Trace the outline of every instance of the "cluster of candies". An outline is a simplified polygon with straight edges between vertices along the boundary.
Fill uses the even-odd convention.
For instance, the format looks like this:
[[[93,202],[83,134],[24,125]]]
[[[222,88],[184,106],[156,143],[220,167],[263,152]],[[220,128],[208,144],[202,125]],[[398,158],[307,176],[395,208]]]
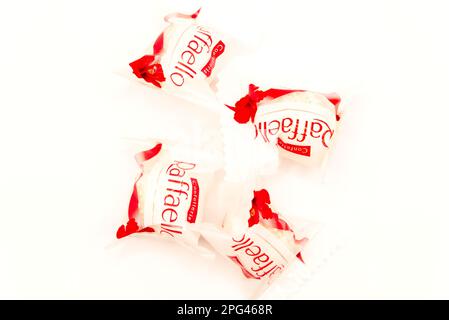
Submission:
[[[168,237],[188,247],[198,247],[203,238],[215,251],[231,260],[249,281],[254,281],[267,288],[291,264],[307,265],[307,258],[304,254],[317,232],[316,225],[291,217],[286,217],[276,210],[271,201],[269,191],[262,187],[255,188],[247,177],[228,179],[219,172],[227,170],[226,165],[201,156],[208,150],[191,150],[157,142],[152,148],[135,155],[141,171],[134,185],[129,205],[128,220],[117,230],[117,238],[140,234]],[[219,34],[196,21],[199,11],[191,15],[175,14],[164,17],[168,25],[156,40],[148,53],[130,64],[133,74],[143,83],[173,95],[197,102],[215,98],[215,105],[236,127],[245,126],[252,129],[238,132],[229,127],[222,131],[225,136],[232,131],[231,137],[265,145],[276,150],[278,155],[308,165],[315,165],[321,163],[330,145],[339,119],[338,110],[340,99],[337,94],[325,94],[303,90],[270,88],[264,90],[252,84],[243,84],[249,91],[244,97],[232,97],[227,101],[218,101],[215,92],[219,74],[232,52],[231,44]],[[207,210],[210,201],[218,204],[219,210]],[[229,157],[223,149],[224,158]],[[252,134],[249,138],[241,135]]]

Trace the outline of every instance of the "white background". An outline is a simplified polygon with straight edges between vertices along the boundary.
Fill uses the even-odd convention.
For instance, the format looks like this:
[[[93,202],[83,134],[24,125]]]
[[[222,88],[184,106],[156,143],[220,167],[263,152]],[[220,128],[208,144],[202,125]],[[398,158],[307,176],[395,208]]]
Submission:
[[[197,109],[116,76],[114,72],[139,56],[163,27],[162,16],[173,11],[193,12],[200,4],[193,1],[3,1],[0,5],[0,147],[0,298],[245,298],[236,270],[223,267],[223,260],[204,260],[169,242],[154,240],[144,243],[131,239],[112,245],[116,229],[125,217],[131,186],[137,170],[133,160],[133,150],[123,137],[149,138],[162,135],[175,140],[184,134],[217,128],[212,115],[202,117]],[[344,239],[341,249],[291,298],[449,298],[448,211],[448,147],[449,83],[448,8],[444,1],[276,1],[210,1],[203,4],[202,18],[254,49],[240,71],[242,76],[252,72],[262,76],[267,85],[340,92],[345,110],[339,136],[322,184],[308,194],[292,194],[291,207],[305,215],[326,221],[340,230]],[[294,178],[290,175],[289,191],[295,192]],[[167,132],[167,123],[180,128]]]

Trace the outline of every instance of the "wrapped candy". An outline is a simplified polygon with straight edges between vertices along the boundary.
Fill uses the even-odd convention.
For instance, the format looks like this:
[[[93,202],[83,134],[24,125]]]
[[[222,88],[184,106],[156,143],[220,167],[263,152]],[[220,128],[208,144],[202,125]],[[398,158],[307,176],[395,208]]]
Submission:
[[[197,18],[199,10],[191,15],[177,13],[165,16],[165,21],[170,23],[158,37],[151,48],[140,58],[130,63],[133,74],[143,82],[154,87],[160,88],[169,93],[196,103],[207,105],[215,99],[211,90],[218,80],[217,76],[218,70],[223,64],[229,54],[228,41],[209,27],[197,24]]]
[[[194,248],[198,244],[199,234],[191,226],[201,223],[204,216],[204,204],[206,200],[209,186],[214,174],[214,169],[196,158],[187,153],[183,156],[179,153],[173,152],[167,147],[165,151],[162,144],[158,143],[152,149],[136,154],[136,161],[142,169],[135,182],[129,204],[128,215],[128,221],[118,229],[116,235],[119,239],[135,233],[146,233],[168,237]]]
[[[315,164],[321,162],[331,144],[339,118],[338,109],[340,98],[337,94],[323,94],[301,90],[271,89],[263,91],[256,86],[250,83],[248,94],[236,102],[234,106],[227,105],[234,113],[234,120],[241,125],[250,122],[254,124],[254,138],[267,143],[277,144],[280,154],[306,164]],[[225,128],[225,135],[234,128]]]
[[[223,203],[227,203],[227,211],[222,226],[202,225],[201,235],[222,255],[228,258],[238,266],[245,277],[254,283],[259,294],[267,288],[292,264],[300,264],[303,269],[307,263],[303,258],[302,251],[307,248],[309,242],[315,235],[318,230],[318,224],[305,222],[300,225],[293,224],[274,210],[271,206],[270,196],[267,190],[263,189],[242,195],[242,190],[234,182],[222,188]]]
[[[317,255],[318,251],[314,245],[322,225],[293,216],[286,217],[280,214],[272,207],[270,195],[266,189],[252,190],[255,182],[252,178],[236,181],[223,180],[223,162],[219,160],[222,156],[209,151],[203,152],[188,145],[183,148],[166,143],[157,143],[153,148],[136,154],[136,160],[140,167],[140,172],[135,182],[129,204],[128,217],[127,222],[119,227],[116,234],[118,239],[136,234],[143,234],[171,239],[200,253],[203,257],[212,256],[209,248],[200,243],[202,238],[211,245],[212,249],[228,259],[243,274],[242,281],[246,283],[252,297],[258,296],[270,288],[270,292],[278,291],[284,294],[291,290],[295,290],[310,273],[309,267],[314,265],[316,259],[311,258],[310,252]],[[284,282],[278,281],[281,276]]]
[[[254,188],[254,181],[263,176],[271,176],[278,168],[278,153],[306,165],[314,165],[322,162],[333,140],[339,118],[340,97],[336,94],[324,94],[302,90],[270,89],[263,91],[253,84],[249,84],[249,93],[232,105],[225,105],[235,113],[232,118],[215,93],[218,76],[234,45],[210,28],[197,23],[198,11],[190,15],[175,13],[164,18],[168,25],[158,37],[151,48],[140,58],[130,63],[133,74],[144,84],[198,104],[212,107],[221,114],[220,139],[203,145],[199,149],[214,153],[220,149],[218,158],[207,158],[190,149],[185,152],[178,152],[169,145],[158,143],[152,148],[137,154],[136,158],[141,170],[135,182],[129,204],[127,222],[118,228],[116,235],[118,239],[135,234],[156,235],[172,239],[191,248],[197,248],[202,237],[220,254],[228,259],[243,276],[242,281],[256,285],[258,295],[270,287],[286,274],[290,275],[288,282],[293,283],[308,272],[308,267],[315,264],[313,257],[319,256],[316,244],[317,235],[322,228],[317,223],[278,213],[272,206],[269,192],[262,188]],[[195,138],[188,136],[192,144],[197,144]],[[206,132],[204,136],[209,137],[212,132]],[[216,175],[224,173],[220,180]]]

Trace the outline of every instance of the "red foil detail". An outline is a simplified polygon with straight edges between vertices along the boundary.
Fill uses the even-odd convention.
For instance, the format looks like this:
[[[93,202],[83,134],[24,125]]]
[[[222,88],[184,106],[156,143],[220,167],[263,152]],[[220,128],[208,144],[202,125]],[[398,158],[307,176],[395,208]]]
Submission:
[[[190,16],[192,19],[196,19],[198,16],[201,10],[201,8],[199,8],[196,12],[190,15]]]
[[[128,208],[128,218],[130,219],[134,219],[137,215],[139,211],[138,209],[139,205],[138,195],[137,188],[137,183],[140,179],[142,177],[142,173],[140,173],[134,184],[133,189],[132,195],[131,195]]]
[[[282,96],[288,94],[295,92],[305,92],[305,90],[299,90],[281,89],[271,89],[264,91],[264,97],[268,97],[274,99]]]
[[[336,107],[338,107],[341,101],[341,99],[339,95],[335,93],[330,93],[332,94],[327,94],[325,95],[328,100]]]
[[[221,41],[219,41],[214,47],[212,50],[211,57],[207,64],[203,67],[201,71],[208,77],[210,76],[214,67],[215,67],[216,59],[224,52],[225,48],[225,44]]]
[[[340,116],[338,113],[338,108],[341,101],[341,100],[340,96],[336,93],[329,93],[331,94],[326,94],[326,98],[335,106],[336,116],[336,120],[339,121],[340,121]]]
[[[117,238],[119,239],[133,233],[140,232],[154,232],[154,229],[150,227],[140,228],[136,222],[136,218],[139,212],[139,202],[137,188],[137,184],[143,174],[140,173],[134,184],[132,194],[130,198],[128,209],[128,218],[129,220],[126,225],[120,226],[116,234]],[[137,163],[141,166],[143,162],[148,160],[152,158],[158,154],[161,150],[162,144],[159,143],[153,148],[139,153],[135,156]]]
[[[124,237],[130,234],[134,233],[139,229],[135,219],[131,219],[127,222],[126,226],[124,225],[120,226],[118,230],[117,229],[116,237],[119,239]]]
[[[159,143],[156,145],[151,149],[143,151],[135,155],[136,162],[140,165],[145,161],[146,161],[152,158],[158,154],[161,150],[162,149],[162,145],[163,144]]]
[[[250,217],[248,221],[248,226],[250,227],[260,222],[260,215],[264,219],[272,219],[274,214],[269,205],[271,203],[268,191],[264,189],[253,192],[254,196],[252,200],[252,207],[250,211]]]
[[[266,98],[274,99],[290,93],[297,92],[305,92],[305,90],[276,89],[270,89],[265,91],[257,90],[259,88],[253,84],[249,84],[249,94],[237,101],[234,107],[227,105],[226,106],[235,112],[234,119],[239,123],[247,123],[250,119],[253,123],[258,107],[257,103],[258,103]],[[341,100],[339,96],[335,93],[330,94],[325,94],[326,98],[335,106],[335,111],[337,114],[338,107]],[[337,121],[341,118],[336,114]]]
[[[252,201],[252,207],[250,211],[250,217],[248,221],[249,228],[250,227],[260,222],[260,217],[262,217],[264,224],[276,229],[281,230],[292,232],[294,241],[298,244],[300,240],[297,240],[294,232],[289,226],[286,221],[279,217],[279,214],[273,212],[269,205],[271,202],[269,194],[266,189],[262,189],[258,191],[254,191],[254,197]],[[296,256],[303,262],[300,252]]]
[[[128,210],[128,215],[129,219],[135,218],[137,216],[138,212],[138,205],[139,203],[138,198],[137,187],[137,183],[140,179],[142,177],[142,173],[140,173],[140,174],[136,180],[133,187],[133,191],[130,200]],[[136,162],[140,165],[145,161],[149,160],[155,156],[161,151],[162,146],[161,142],[151,149],[144,151],[141,152],[135,155]]]
[[[159,62],[160,60],[159,56],[163,53],[164,47],[164,32],[162,32],[155,41],[153,45],[153,55],[146,55],[137,60],[130,63],[132,69],[134,74],[139,78],[141,78],[150,83],[160,88],[161,88],[161,82],[164,82],[166,80],[164,75],[162,66]],[[172,17],[188,19],[196,19],[200,12],[201,8],[194,13],[189,15],[188,14],[174,13],[166,16],[164,20],[168,22]]]
[[[250,213],[250,218],[248,220],[248,226],[250,227],[254,225],[259,223],[259,215],[257,211],[253,208],[251,208]]]
[[[277,142],[278,146],[287,151],[300,155],[308,157],[312,156],[311,155],[311,146],[303,146],[286,143],[280,138],[278,138]]]
[[[140,228],[135,220],[136,219],[131,219],[127,222],[126,226],[124,225],[120,226],[116,234],[117,239],[119,239],[127,236],[134,233],[147,232],[152,232],[156,231],[153,228],[149,227],[144,228],[140,229]]]
[[[196,19],[198,16],[201,10],[201,8],[200,7],[197,11],[192,14],[174,13],[169,14],[164,17],[164,21],[169,22],[170,22],[170,19],[174,17],[174,18],[191,19]]]
[[[253,123],[257,110],[257,103],[262,100],[263,100],[264,96],[262,91],[256,89],[260,88],[250,83],[249,88],[249,93],[244,97],[237,101],[234,107],[226,105],[229,108],[235,112],[234,118],[237,122],[242,124],[247,123],[250,119]]]
[[[301,251],[299,252],[298,253],[296,256],[302,263],[305,263],[302,257]]]
[[[139,78],[141,78],[150,83],[160,88],[161,88],[160,82],[165,82],[165,77],[163,73],[162,66],[158,63],[152,63],[155,61],[155,57],[152,55],[145,55],[139,59],[129,64],[132,69],[134,74]]]
[[[153,55],[159,55],[162,53],[164,44],[164,33],[162,32],[158,37],[155,42],[153,46]]]
[[[190,207],[187,213],[187,221],[190,223],[195,223],[197,215],[198,210],[199,194],[199,187],[197,179],[193,178],[191,178],[192,188],[192,195]]]
[[[264,189],[263,189],[259,191],[254,191],[253,206],[261,215],[264,219],[269,219],[273,217],[273,212],[270,207],[269,204],[271,204],[270,197],[268,191]]]

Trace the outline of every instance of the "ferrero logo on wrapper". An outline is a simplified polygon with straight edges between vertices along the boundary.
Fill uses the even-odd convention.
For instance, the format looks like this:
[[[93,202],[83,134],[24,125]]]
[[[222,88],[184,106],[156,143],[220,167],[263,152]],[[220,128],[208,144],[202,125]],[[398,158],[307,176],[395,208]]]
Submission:
[[[152,215],[153,224],[160,224],[160,233],[172,237],[182,236],[185,224],[188,223],[195,223],[197,217],[199,201],[199,196],[200,190],[197,178],[192,176],[192,172],[195,168],[197,164],[186,162],[178,161],[174,161],[159,171],[159,181],[154,200],[154,209]]]
[[[266,280],[270,283],[282,272],[289,262],[287,257],[282,254],[274,245],[272,241],[261,236],[262,227],[257,225],[250,228],[245,234],[238,236],[232,238],[231,249],[229,257],[232,261],[239,265],[246,278],[261,280]]]
[[[221,40],[217,41],[213,36],[211,31],[202,26],[198,26],[194,25],[186,30],[179,41],[179,43],[176,47],[172,57],[171,67],[169,69],[169,78],[172,84],[178,87],[183,86],[185,82],[191,79],[195,79],[198,75],[202,75],[202,77],[210,77],[215,64],[216,59],[225,51],[225,45]]]

